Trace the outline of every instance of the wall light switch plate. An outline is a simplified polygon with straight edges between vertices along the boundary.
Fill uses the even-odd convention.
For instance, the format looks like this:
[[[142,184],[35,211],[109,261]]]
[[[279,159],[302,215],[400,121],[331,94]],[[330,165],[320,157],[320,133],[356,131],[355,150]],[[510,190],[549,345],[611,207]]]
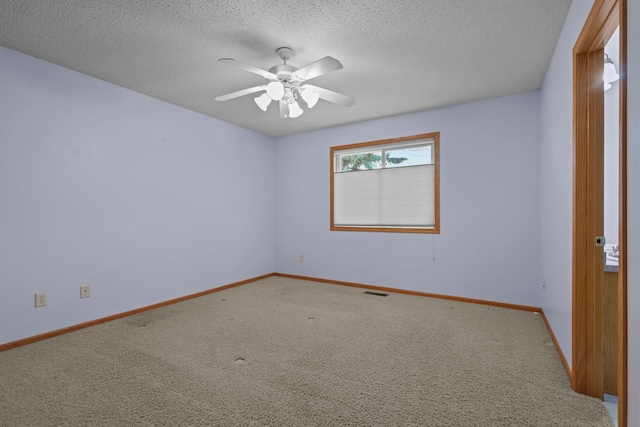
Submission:
[[[90,285],[82,285],[84,286],[80,286],[80,298],[86,298],[90,297]]]

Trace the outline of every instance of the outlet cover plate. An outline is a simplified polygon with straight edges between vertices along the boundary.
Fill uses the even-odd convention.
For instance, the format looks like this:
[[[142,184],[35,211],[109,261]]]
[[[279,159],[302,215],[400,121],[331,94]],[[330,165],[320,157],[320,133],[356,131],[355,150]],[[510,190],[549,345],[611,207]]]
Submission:
[[[35,296],[35,307],[43,307],[47,305],[47,294],[45,293],[36,293]]]
[[[80,286],[80,298],[86,298],[90,297],[90,285],[82,285],[84,286]]]

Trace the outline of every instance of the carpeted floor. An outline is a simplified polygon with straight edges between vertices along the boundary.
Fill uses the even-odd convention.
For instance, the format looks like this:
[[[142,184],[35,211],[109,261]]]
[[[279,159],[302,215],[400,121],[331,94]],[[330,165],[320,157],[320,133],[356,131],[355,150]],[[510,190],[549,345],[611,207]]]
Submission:
[[[383,297],[364,294],[362,289],[273,277],[256,282],[0,353],[0,426],[15,426],[441,426],[612,426],[604,406],[597,400],[574,393],[541,316],[527,312],[398,294]]]

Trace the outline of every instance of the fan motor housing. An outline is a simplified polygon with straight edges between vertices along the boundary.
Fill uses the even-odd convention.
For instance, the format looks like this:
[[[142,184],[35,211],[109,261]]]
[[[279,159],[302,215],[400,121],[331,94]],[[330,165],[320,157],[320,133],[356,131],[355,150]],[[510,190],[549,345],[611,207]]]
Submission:
[[[277,75],[279,79],[287,81],[291,80],[291,76],[297,69],[296,67],[289,65],[283,64],[279,64],[269,69],[269,72]]]

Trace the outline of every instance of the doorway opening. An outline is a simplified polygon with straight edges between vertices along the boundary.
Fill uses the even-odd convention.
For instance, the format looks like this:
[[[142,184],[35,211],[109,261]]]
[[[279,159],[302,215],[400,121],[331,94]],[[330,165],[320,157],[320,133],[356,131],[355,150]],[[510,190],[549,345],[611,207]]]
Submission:
[[[573,51],[574,73],[574,186],[573,209],[573,323],[572,386],[578,392],[602,399],[605,393],[618,396],[618,426],[626,426],[627,359],[626,234],[626,0],[596,0]],[[605,213],[605,194],[609,191],[609,209],[611,202],[610,179],[605,182],[605,134],[609,129],[605,129],[605,83],[603,78],[606,44],[616,35],[619,30],[619,65],[620,79],[617,84],[619,116],[617,120],[617,168],[615,180],[618,185],[616,190],[617,231],[612,233],[610,224],[605,226],[605,217],[611,222],[611,212]],[[607,252],[616,254],[618,269],[615,276],[605,273]],[[613,245],[605,250],[605,227],[609,232]]]

